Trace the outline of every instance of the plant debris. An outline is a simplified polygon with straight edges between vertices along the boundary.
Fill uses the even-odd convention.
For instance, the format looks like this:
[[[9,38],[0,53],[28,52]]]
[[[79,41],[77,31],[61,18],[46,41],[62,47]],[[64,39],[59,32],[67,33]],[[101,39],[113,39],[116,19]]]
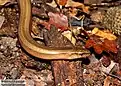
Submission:
[[[26,79],[27,85],[46,86],[54,86],[55,82],[60,80],[61,79],[66,81],[60,82],[56,82],[59,86],[67,84],[70,85],[70,81],[76,82],[71,85],[74,86],[79,86],[83,81],[83,85],[88,86],[121,86],[121,42],[120,44],[121,38],[120,34],[121,30],[121,23],[120,25],[121,17],[121,10],[119,4],[121,4],[121,0],[86,0],[82,1],[78,0],[31,0],[32,10],[32,28],[30,32],[32,37],[36,41],[41,45],[48,47],[55,48],[74,48],[74,49],[78,48],[83,49],[82,54],[84,49],[90,52],[90,56],[86,57],[83,59],[79,59],[71,61],[62,60],[56,61],[48,61],[36,58],[30,55],[21,47],[19,43],[18,36],[19,16],[20,10],[18,6],[18,2],[14,0],[0,0],[0,58],[0,79]],[[59,61],[65,63],[57,67],[62,73],[61,75],[55,74],[51,74],[57,72],[53,67],[56,66]],[[74,69],[76,74],[71,76],[69,69]],[[79,80],[69,80],[73,77]],[[77,62],[82,65],[76,65],[76,61]],[[59,80],[53,80],[59,77]],[[67,67],[68,63],[70,68]],[[76,68],[71,68],[72,67],[78,67]],[[56,65],[53,66],[52,63]],[[74,63],[74,65],[70,63]],[[61,67],[63,70],[61,71]],[[82,68],[81,70],[80,72],[80,68]],[[57,77],[53,76],[56,75]],[[12,2],[17,2],[15,3]]]
[[[112,40],[105,39],[101,39],[98,37],[94,35],[91,37],[89,37],[91,38],[87,40],[86,43],[85,47],[88,48],[89,48],[93,47],[96,53],[99,54],[100,54],[104,51],[108,52],[109,54],[109,52],[116,53],[117,53],[118,49],[117,51],[117,46],[116,41]]]

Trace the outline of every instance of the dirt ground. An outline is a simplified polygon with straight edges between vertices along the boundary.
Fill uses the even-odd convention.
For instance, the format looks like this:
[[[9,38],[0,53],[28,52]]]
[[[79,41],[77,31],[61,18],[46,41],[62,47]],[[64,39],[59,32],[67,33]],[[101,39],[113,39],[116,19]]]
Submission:
[[[120,22],[121,20],[120,16],[121,10],[120,6],[121,2],[120,0],[55,0],[56,2],[55,4],[53,0],[31,0],[32,10],[32,28],[31,32],[33,39],[42,45],[55,48],[62,47],[66,48],[67,47],[82,47],[86,50],[90,51],[90,55],[82,59],[72,60],[67,62],[78,62],[80,63],[82,76],[77,75],[77,77],[81,77],[81,81],[76,83],[75,85],[63,85],[59,83],[55,85],[57,77],[54,77],[59,74],[55,74],[56,70],[56,66],[52,65],[53,60],[46,60],[35,57],[31,55],[23,49],[19,41],[18,33],[19,17],[20,13],[19,4],[16,0],[6,0],[2,1],[0,0],[0,80],[13,79],[26,79],[26,86],[121,86],[121,73],[120,68],[121,58],[121,43],[120,45],[121,38],[120,34],[121,30],[121,26]],[[108,9],[113,7],[118,7],[119,9],[114,9],[114,11],[109,11],[112,13],[106,14]],[[66,66],[61,69],[67,73],[71,73],[72,70],[66,72]],[[99,34],[94,31],[94,28],[99,29]],[[59,76],[64,76],[63,73]],[[82,83],[81,85],[77,83]],[[50,26],[53,25],[53,27]],[[78,70],[78,66],[77,67]]]

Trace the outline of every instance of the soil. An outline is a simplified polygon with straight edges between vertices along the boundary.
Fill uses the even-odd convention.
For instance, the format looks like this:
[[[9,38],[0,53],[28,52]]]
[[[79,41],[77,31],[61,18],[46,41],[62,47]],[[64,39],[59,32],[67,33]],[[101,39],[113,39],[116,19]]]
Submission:
[[[18,39],[18,35],[19,15],[19,10],[17,2],[13,0],[14,1],[11,0],[11,2],[0,7],[0,79],[25,79],[26,81],[27,86],[55,86],[55,82],[54,79],[56,78],[58,79],[54,73],[56,73],[56,71],[53,66],[52,63],[56,61],[51,61],[39,59],[27,53],[21,46]],[[120,74],[121,76],[120,69],[121,65],[120,50],[121,45],[120,47],[121,36],[116,36],[118,37],[117,44],[119,48],[118,53],[115,55],[113,54],[112,58],[109,59],[101,58],[101,56],[94,53],[91,54],[88,58],[75,60],[71,61],[67,61],[67,63],[65,67],[61,72],[65,70],[66,70],[66,66],[68,66],[73,67],[71,63],[75,63],[76,67],[75,70],[77,70],[81,71],[82,76],[80,76],[81,78],[77,77],[82,80],[74,85],[56,85],[57,86],[121,86],[121,79]],[[51,47],[57,48],[58,47],[75,47],[84,46],[86,38],[85,37],[85,33],[82,34],[84,34],[82,38],[83,40],[77,42],[75,45],[64,36],[62,34],[63,31],[60,31],[56,28],[52,28],[49,30],[43,27],[43,25],[40,25],[40,20],[42,20],[42,16],[45,16],[45,19],[48,20],[48,15],[45,13],[49,11],[54,12],[59,10],[61,9],[53,7],[42,3],[40,2],[44,2],[44,1],[40,0],[31,0],[33,4],[32,5],[32,37],[39,43],[46,46]],[[105,5],[112,3],[117,6],[119,4],[114,4],[118,2],[117,1],[111,0],[97,0],[100,2],[99,3],[94,0],[84,0],[84,2],[83,2],[79,2],[83,4],[86,2],[86,4],[90,3],[93,4],[101,4],[96,6],[95,7],[91,6],[91,10],[89,14],[87,15],[91,15],[90,20],[93,21],[100,23],[101,20],[104,13],[107,8],[107,6],[101,6],[103,1],[107,2],[107,4]],[[89,21],[86,21],[84,27],[86,32],[88,29],[88,31],[92,30],[92,27],[88,26],[89,27],[85,27]],[[66,7],[68,8],[63,8],[61,11],[66,15],[68,11],[66,11],[70,8]],[[45,3],[50,3],[51,0],[45,0],[45,1]],[[82,64],[80,65],[76,66],[76,62]],[[83,85],[77,84],[80,83],[83,82]],[[80,40],[80,39],[77,35],[77,39]],[[74,26],[74,28],[78,27],[80,26]],[[70,73],[70,71],[69,71],[64,73]],[[34,4],[34,2],[38,3],[39,4]],[[78,67],[78,66],[82,67],[79,69]],[[80,74],[76,74],[76,76],[80,75]],[[74,68],[70,68],[70,70],[72,69]],[[43,6],[44,8],[41,7]],[[107,62],[102,62],[105,61]],[[112,65],[111,63],[112,60]]]

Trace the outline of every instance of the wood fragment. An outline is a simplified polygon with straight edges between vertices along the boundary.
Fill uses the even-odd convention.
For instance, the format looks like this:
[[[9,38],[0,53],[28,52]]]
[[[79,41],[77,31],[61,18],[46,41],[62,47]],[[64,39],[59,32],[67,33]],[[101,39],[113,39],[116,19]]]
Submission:
[[[62,60],[58,61],[53,61],[51,62],[53,71],[53,73],[55,80],[55,86],[84,86],[83,81],[82,70],[81,61],[67,61]]]

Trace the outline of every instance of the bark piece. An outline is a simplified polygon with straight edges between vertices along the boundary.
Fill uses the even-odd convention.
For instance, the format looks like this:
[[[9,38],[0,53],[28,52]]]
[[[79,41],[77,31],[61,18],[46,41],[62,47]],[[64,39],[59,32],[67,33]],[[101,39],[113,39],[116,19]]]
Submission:
[[[59,61],[53,61],[51,62],[53,71],[53,73],[55,80],[55,86],[84,86],[83,82],[82,71],[81,61],[70,61],[72,62],[68,61],[61,60]]]
[[[82,70],[81,61],[72,61],[62,60],[54,61],[56,60],[52,61],[51,61],[53,73],[55,81],[55,85],[53,86],[85,86],[83,85]],[[44,35],[45,41],[47,46],[50,47],[74,47],[67,38],[66,38],[59,33],[61,32],[57,32],[59,31],[54,27],[52,28],[51,28],[49,32],[45,32]]]

